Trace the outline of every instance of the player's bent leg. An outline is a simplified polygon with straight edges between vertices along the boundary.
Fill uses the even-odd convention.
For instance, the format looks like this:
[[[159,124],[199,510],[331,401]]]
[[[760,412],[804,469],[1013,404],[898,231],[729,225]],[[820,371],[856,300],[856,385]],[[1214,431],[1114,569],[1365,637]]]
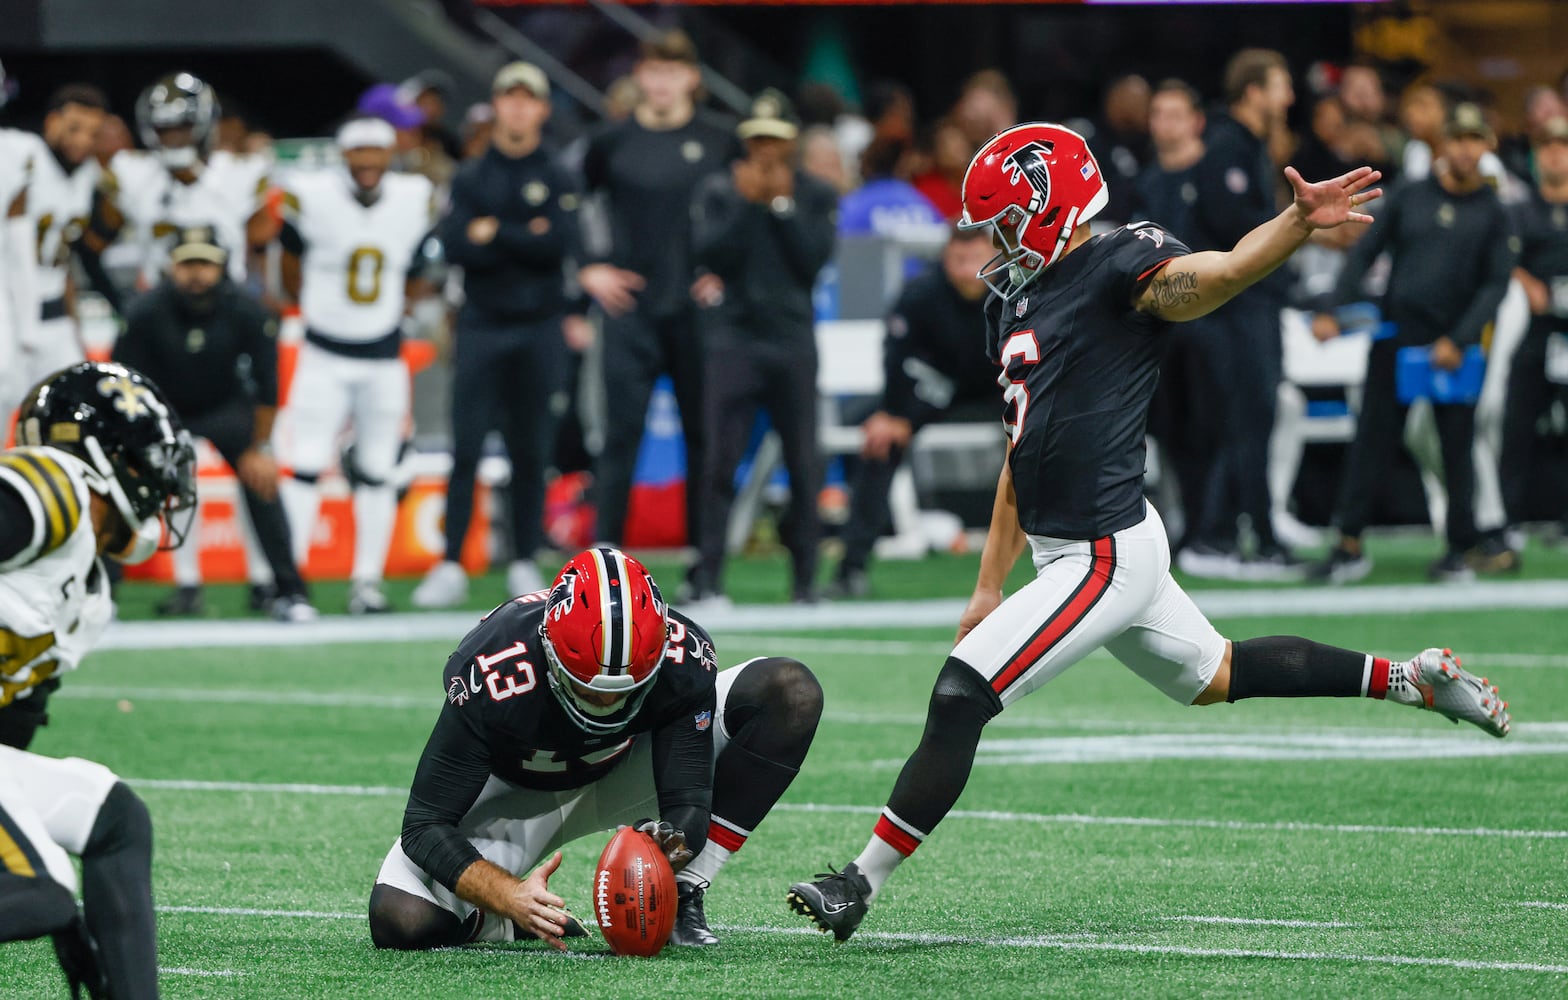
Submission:
[[[822,712],[823,697],[820,685],[805,664],[783,656],[755,659],[720,673],[718,680],[718,717],[716,721],[713,803],[706,845],[677,877],[680,904],[671,944],[706,947],[720,943],[706,923],[704,894],[722,866],[739,850],[794,780],[811,744]]]
[[[427,899],[379,881],[373,888],[369,902],[369,925],[373,946],[382,949],[405,950],[425,950],[459,945],[467,941],[470,929],[456,915]]]
[[[157,946],[151,876],[153,840],[151,819],[143,802],[123,783],[115,783],[100,808],[81,854],[83,901],[87,927],[99,949],[101,965],[116,998],[156,998],[157,994]]]

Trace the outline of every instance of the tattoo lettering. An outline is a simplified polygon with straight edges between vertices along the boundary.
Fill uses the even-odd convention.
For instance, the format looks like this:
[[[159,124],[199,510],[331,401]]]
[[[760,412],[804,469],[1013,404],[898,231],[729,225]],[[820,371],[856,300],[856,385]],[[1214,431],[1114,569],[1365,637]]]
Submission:
[[[1182,271],[1171,272],[1167,270],[1152,280],[1151,290],[1156,311],[1161,312],[1173,307],[1190,304],[1199,298],[1197,287],[1197,276],[1196,272]]]

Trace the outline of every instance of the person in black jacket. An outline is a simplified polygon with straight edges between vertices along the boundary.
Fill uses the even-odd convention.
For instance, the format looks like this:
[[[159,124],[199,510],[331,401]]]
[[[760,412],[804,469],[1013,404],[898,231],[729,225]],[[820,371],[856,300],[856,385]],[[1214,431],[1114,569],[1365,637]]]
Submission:
[[[1189,523],[1177,564],[1194,575],[1283,580],[1301,575],[1302,566],[1274,537],[1267,475],[1269,446],[1283,365],[1279,313],[1288,292],[1289,276],[1279,270],[1200,321],[1190,341],[1202,352],[1201,365],[1211,373],[1213,405],[1220,407],[1223,421],[1199,522]],[[1226,68],[1224,89],[1229,111],[1211,114],[1204,139],[1205,153],[1197,168],[1196,227],[1183,235],[1195,250],[1226,249],[1277,212],[1276,189],[1279,173],[1269,155],[1268,140],[1281,128],[1294,97],[1289,69],[1282,55],[1272,50],[1246,49],[1234,54]],[[1237,540],[1237,521],[1241,514],[1248,515],[1258,545],[1243,564]]]
[[[1393,190],[1367,234],[1353,247],[1332,298],[1335,306],[1362,300],[1361,282],[1379,254],[1387,251],[1392,260],[1381,316],[1396,325],[1396,335],[1372,342],[1355,440],[1349,455],[1338,503],[1339,543],[1313,572],[1316,578],[1337,583],[1364,578],[1372,567],[1360,541],[1380,482],[1402,434],[1408,409],[1396,395],[1396,359],[1400,347],[1429,346],[1432,366],[1449,370],[1460,368],[1466,347],[1479,345],[1506,292],[1517,253],[1517,240],[1503,204],[1480,172],[1480,161],[1493,137],[1479,106],[1461,103],[1449,117],[1441,172]],[[1446,520],[1447,552],[1428,569],[1434,580],[1459,581],[1474,575],[1467,558],[1478,540],[1473,507],[1475,403],[1435,403],[1432,408],[1441,446],[1448,503]],[[1313,335],[1324,340],[1340,332],[1333,314],[1323,312],[1314,316]]]
[[[817,430],[817,361],[811,292],[817,274],[833,253],[838,195],[829,186],[798,170],[794,161],[798,127],[787,97],[769,89],[758,96],[736,133],[746,142],[747,157],[733,165],[730,175],[713,175],[698,188],[692,208],[694,260],[708,274],[701,280],[706,363],[704,421],[711,438],[704,474],[698,562],[690,585],[697,600],[722,598],[722,570],[735,471],[744,453],[758,408],[765,406],[780,437],[790,482],[790,523],[786,541],[793,561],[793,596],[797,601],[812,602],[820,526],[816,506],[821,477]]]
[[[603,376],[606,388],[605,440],[594,466],[598,537],[614,545],[623,541],[628,501],[651,392],[660,374],[669,373],[681,416],[687,463],[686,523],[688,543],[694,544],[701,519],[698,480],[706,448],[705,424],[701,418],[703,366],[687,362],[704,354],[690,289],[694,277],[689,248],[691,194],[702,179],[725,170],[742,153],[731,124],[712,119],[695,104],[702,77],[695,47],[685,33],[673,30],[644,45],[634,76],[642,95],[631,116],[592,136],[582,165],[586,190],[604,195],[610,230],[608,247],[593,248],[578,281],[604,310]]]
[[[1525,507],[1539,449],[1537,423],[1555,399],[1563,398],[1568,377],[1568,118],[1550,118],[1537,134],[1533,154],[1538,176],[1534,196],[1517,211],[1522,250],[1514,275],[1526,291],[1532,316],[1528,330],[1513,357],[1506,397],[1501,464],[1502,489],[1510,526],[1518,526],[1525,518]],[[1568,497],[1559,496],[1556,514],[1568,516]]]
[[[464,303],[457,317],[452,400],[453,465],[448,484],[444,560],[433,567],[411,597],[418,607],[447,607],[466,601],[468,580],[459,560],[472,512],[475,475],[486,433],[498,426],[506,443],[511,469],[509,516],[514,553],[506,584],[512,596],[539,590],[544,584],[532,559],[543,543],[542,515],[545,473],[562,408],[567,351],[585,349],[593,335],[579,303],[569,301],[562,267],[577,252],[577,186],[541,147],[541,130],[550,113],[548,81],[540,68],[518,61],[499,70],[492,85],[496,121],[491,146],[480,158],[466,162],[453,181],[450,211],[437,228],[449,262],[463,268]]]
[[[1208,334],[1200,322],[1177,325],[1170,332],[1150,413],[1150,433],[1159,441],[1161,460],[1175,472],[1181,503],[1181,523],[1188,526],[1203,523],[1216,442],[1223,437],[1224,413],[1213,402],[1215,374],[1206,362],[1211,346],[1200,342]],[[1199,169],[1205,153],[1204,138],[1205,118],[1201,96],[1191,85],[1179,79],[1165,79],[1157,85],[1150,100],[1150,131],[1155,158],[1137,177],[1131,217],[1136,220],[1158,220],[1178,237],[1196,241]]]
[[[193,435],[209,440],[238,476],[255,534],[274,576],[277,592],[271,604],[272,615],[282,621],[307,621],[316,618],[305,584],[291,556],[290,531],[278,494],[279,475],[270,440],[277,404],[277,318],[225,275],[227,256],[210,225],[181,229],[171,256],[171,277],[131,303],[126,316],[126,327],[114,345],[114,359],[146,374],[161,386]],[[200,614],[203,609],[200,577],[177,580],[177,590],[158,606],[164,614]]]
[[[939,264],[906,285],[887,317],[883,350],[884,390],[876,410],[861,424],[865,437],[854,481],[849,520],[843,531],[844,553],[828,596],[864,596],[869,590],[866,569],[874,544],[889,522],[888,498],[894,474],[906,455],[912,437],[922,426],[950,419],[959,411],[996,419],[997,370],[983,351],[984,317],[980,307],[988,289],[977,276],[995,253],[982,230],[953,229]]]

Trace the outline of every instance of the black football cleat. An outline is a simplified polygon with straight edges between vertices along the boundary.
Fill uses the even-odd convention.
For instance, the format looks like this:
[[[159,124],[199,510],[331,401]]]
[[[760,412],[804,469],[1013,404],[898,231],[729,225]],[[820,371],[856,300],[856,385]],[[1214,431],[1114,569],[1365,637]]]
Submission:
[[[809,918],[824,932],[831,931],[839,942],[848,940],[866,915],[871,889],[869,883],[855,864],[850,862],[841,872],[819,873],[816,877],[817,881],[796,883],[791,886],[786,899],[793,911]]]
[[[677,946],[702,947],[716,946],[721,942],[712,932],[708,925],[704,910],[704,898],[708,882],[692,883],[677,880],[677,887],[679,904],[675,924],[668,943]]]
[[[100,965],[98,948],[87,930],[83,917],[79,914],[72,922],[53,935],[53,943],[59,963],[66,978],[71,997],[75,1000],[84,1000],[84,996],[93,1000],[107,1000],[110,996],[110,985]]]

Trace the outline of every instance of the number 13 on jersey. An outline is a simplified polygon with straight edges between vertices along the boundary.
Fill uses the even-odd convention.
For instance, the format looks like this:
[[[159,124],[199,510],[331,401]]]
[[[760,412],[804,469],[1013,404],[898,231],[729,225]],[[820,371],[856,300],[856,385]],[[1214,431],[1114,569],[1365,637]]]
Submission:
[[[1039,345],[1033,329],[1013,333],[1005,343],[1000,360],[1003,371],[997,381],[1004,389],[1003,399],[1006,404],[1003,421],[1011,443],[1016,444],[1020,438],[1026,417],[1030,396],[1026,383],[1029,368],[1040,361]]]

